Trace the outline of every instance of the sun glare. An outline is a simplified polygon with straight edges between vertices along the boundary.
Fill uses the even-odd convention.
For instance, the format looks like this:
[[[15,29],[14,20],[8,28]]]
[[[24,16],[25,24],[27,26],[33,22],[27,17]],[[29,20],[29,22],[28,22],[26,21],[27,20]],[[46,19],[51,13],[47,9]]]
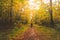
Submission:
[[[30,13],[30,17],[31,21],[34,15],[32,14],[36,14],[35,13],[31,11],[39,10],[40,6],[40,4],[41,4],[39,0],[28,0],[28,8],[29,8],[31,12]]]
[[[50,3],[50,0],[43,0],[43,1],[45,4]],[[52,0],[53,4],[55,1],[56,0]]]
[[[38,10],[40,5],[40,2],[38,1],[35,2],[35,0],[29,0],[29,9],[34,10]]]

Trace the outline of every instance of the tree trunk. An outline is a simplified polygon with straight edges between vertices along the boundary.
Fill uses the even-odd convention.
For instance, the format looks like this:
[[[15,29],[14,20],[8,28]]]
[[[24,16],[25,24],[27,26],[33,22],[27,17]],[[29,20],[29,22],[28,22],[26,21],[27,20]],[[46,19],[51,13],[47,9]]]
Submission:
[[[52,12],[52,0],[50,0],[50,11],[51,23],[50,21],[51,27],[54,27],[53,15]]]
[[[58,11],[60,9],[59,6],[59,0],[58,1]]]
[[[10,17],[10,24],[12,24],[12,20],[13,8],[13,0],[11,0],[11,4],[10,15],[9,13]]]
[[[41,1],[41,7],[43,3],[43,1],[42,0]]]

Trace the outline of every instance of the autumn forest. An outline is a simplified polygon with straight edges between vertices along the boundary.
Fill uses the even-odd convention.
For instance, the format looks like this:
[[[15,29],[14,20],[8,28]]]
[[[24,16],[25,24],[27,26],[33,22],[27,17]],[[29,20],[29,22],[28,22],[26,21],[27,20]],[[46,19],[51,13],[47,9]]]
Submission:
[[[0,0],[0,40],[60,40],[60,0]]]

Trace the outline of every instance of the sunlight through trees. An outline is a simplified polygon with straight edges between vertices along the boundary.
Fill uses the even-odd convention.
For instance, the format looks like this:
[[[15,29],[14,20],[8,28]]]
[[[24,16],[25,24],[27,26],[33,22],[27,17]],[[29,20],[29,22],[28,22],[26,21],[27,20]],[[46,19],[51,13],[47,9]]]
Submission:
[[[18,29],[22,27],[22,29],[25,29],[25,27],[27,28],[26,26],[28,25],[29,28],[31,24],[33,24],[33,26],[36,26],[37,25],[37,27],[39,27],[42,26],[42,29],[44,27],[52,28],[57,30],[60,31],[60,0],[0,0],[0,28],[1,30],[0,30],[2,33],[3,31],[8,31],[8,32],[11,31],[12,29],[15,29],[15,28]],[[44,28],[45,30],[46,28]],[[8,31],[8,30],[10,30]],[[23,26],[23,27],[22,26]],[[40,28],[39,28],[40,29]],[[15,31],[15,30],[14,31]]]

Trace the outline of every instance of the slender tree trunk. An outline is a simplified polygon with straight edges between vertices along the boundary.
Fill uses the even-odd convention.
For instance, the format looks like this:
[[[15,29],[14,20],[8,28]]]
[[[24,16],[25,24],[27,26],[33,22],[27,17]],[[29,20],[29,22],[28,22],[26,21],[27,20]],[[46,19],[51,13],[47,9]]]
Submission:
[[[50,0],[50,11],[51,23],[50,21],[51,27],[54,27],[53,15],[52,12],[52,0]]]
[[[10,24],[12,24],[12,20],[13,8],[13,0],[11,0],[11,4],[10,15]]]
[[[58,11],[60,9],[59,6],[59,0],[58,1]]]
[[[0,21],[0,25],[2,25],[3,21],[2,23],[2,0],[0,0],[1,5],[0,6],[0,17],[1,17]]]
[[[43,3],[43,0],[41,0],[41,7]]]

